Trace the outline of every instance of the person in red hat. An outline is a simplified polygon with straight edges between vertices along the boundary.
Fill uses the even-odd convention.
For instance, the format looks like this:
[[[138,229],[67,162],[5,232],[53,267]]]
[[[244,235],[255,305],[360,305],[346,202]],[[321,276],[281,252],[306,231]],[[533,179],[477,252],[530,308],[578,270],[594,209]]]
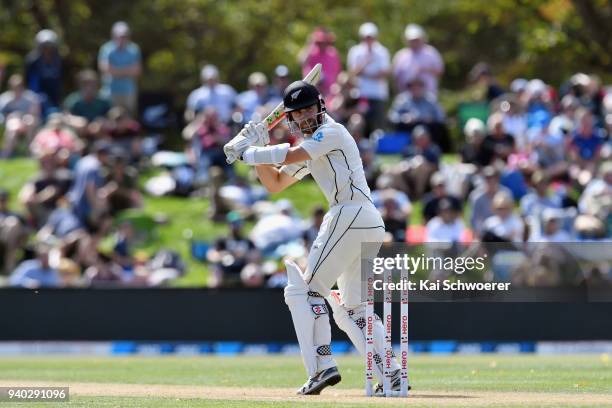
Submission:
[[[338,75],[342,69],[342,65],[338,51],[333,44],[335,41],[335,35],[324,27],[318,27],[312,32],[308,43],[302,51],[300,60],[304,77],[318,63],[322,63],[322,75],[318,87],[325,99],[329,95],[331,86],[335,83]]]

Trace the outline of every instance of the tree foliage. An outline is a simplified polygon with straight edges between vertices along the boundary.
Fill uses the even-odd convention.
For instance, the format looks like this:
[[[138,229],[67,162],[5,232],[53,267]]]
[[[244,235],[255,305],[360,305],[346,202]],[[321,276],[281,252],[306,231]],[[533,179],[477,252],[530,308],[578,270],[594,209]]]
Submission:
[[[19,69],[25,55],[31,48],[35,33],[42,28],[51,28],[60,35],[68,73],[65,85],[72,86],[72,74],[84,67],[94,67],[99,46],[108,40],[111,24],[118,20],[125,20],[131,25],[134,39],[143,51],[145,73],[141,82],[141,89],[170,92],[181,98],[198,83],[198,73],[202,63],[209,62],[219,65],[224,79],[239,89],[245,88],[247,75],[256,69],[270,74],[277,64],[288,64],[295,77],[300,76],[297,55],[313,28],[325,24],[337,35],[336,45],[343,56],[357,39],[357,29],[362,22],[370,20],[379,25],[381,42],[393,53],[404,46],[402,36],[405,25],[410,22],[420,23],[427,29],[430,41],[443,53],[447,66],[442,86],[457,89],[465,84],[467,71],[478,61],[488,61],[503,82],[517,76],[539,77],[557,84],[576,71],[595,72],[607,79],[612,63],[612,4],[605,0],[348,0],[325,0],[297,3],[280,0],[251,0],[229,1],[201,0],[142,0],[120,1],[94,0],[0,0],[0,63],[8,64],[13,71]]]

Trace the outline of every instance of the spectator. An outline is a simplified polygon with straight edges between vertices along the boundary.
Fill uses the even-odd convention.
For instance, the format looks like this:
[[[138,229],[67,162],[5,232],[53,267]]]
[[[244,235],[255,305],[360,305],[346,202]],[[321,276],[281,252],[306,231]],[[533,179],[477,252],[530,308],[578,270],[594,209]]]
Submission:
[[[484,179],[484,183],[473,191],[469,197],[472,211],[470,220],[470,224],[473,230],[480,235],[483,224],[486,219],[493,215],[492,199],[500,191],[511,196],[511,191],[507,188],[500,185],[500,176],[497,170],[491,166],[487,166],[482,171],[482,175]]]
[[[434,99],[437,98],[438,86],[438,82],[444,70],[444,64],[440,53],[432,46],[427,43],[426,33],[421,26],[414,24],[410,24],[405,28],[404,36],[408,46],[397,52],[393,58],[393,70],[392,70],[396,88],[399,91],[406,89],[407,84],[417,77],[422,77],[425,85],[425,90],[432,95]]]
[[[284,65],[279,65],[275,68],[274,75],[275,73],[274,82],[271,91],[271,99],[268,103],[272,105],[276,105],[282,101],[283,97],[283,93],[286,87],[290,84],[290,80],[289,69]]]
[[[326,102],[326,106],[329,113],[336,121],[349,126],[357,121],[362,125],[365,123],[364,116],[367,111],[367,101],[365,104],[360,98],[360,93],[354,78],[346,72],[342,72],[338,75],[336,83],[333,84],[330,90],[330,95]],[[350,133],[357,139],[361,139],[364,134],[364,129],[359,129],[356,133],[354,124]]]
[[[251,231],[250,237],[257,247],[265,256],[272,255],[279,246],[295,240],[301,239],[303,233],[301,220],[294,216],[291,202],[287,200],[279,200],[275,206],[274,212],[264,215],[255,225]]]
[[[103,45],[100,49],[98,56],[98,66],[100,71],[103,75],[103,87],[104,95],[110,98],[113,106],[119,106],[124,108],[132,115],[137,115],[137,100],[138,94],[137,81],[142,72],[141,61],[141,55],[139,46],[130,40],[130,29],[127,23],[120,21],[114,24],[111,31],[112,39]]]
[[[114,243],[111,258],[117,265],[121,266],[126,273],[132,273],[134,269],[135,261],[134,257],[132,255],[132,246],[135,233],[133,226],[130,221],[125,221],[120,224],[114,238]]]
[[[507,97],[499,98],[501,100],[499,104],[499,110],[503,115],[503,128],[514,138],[517,150],[523,152],[528,151],[529,145],[527,123],[527,118],[517,100],[512,94]],[[540,128],[547,126],[547,121],[546,120],[536,125]]]
[[[452,201],[446,198],[442,198],[438,202],[436,210],[437,215],[430,219],[426,224],[425,241],[429,243],[434,242],[456,243],[461,241],[465,230],[465,226],[455,205]]]
[[[470,83],[471,82],[484,89],[485,99],[489,103],[503,94],[504,94],[504,90],[499,85],[493,75],[489,64],[482,62],[478,62],[471,70],[469,74]]]
[[[610,215],[612,211],[612,161],[607,161],[601,164],[598,172],[598,176],[592,179],[581,194],[578,207],[581,213],[589,216],[596,217],[600,222],[604,224],[604,229],[608,229],[608,235],[610,235]]]
[[[137,170],[129,165],[129,157],[120,149],[114,149],[109,161],[109,176],[105,184],[100,191],[100,196],[104,201],[108,203],[108,212],[113,216],[125,209],[141,207],[142,203],[142,198],[138,188],[138,175]]]
[[[51,288],[61,286],[61,279],[58,271],[49,265],[49,255],[50,249],[46,244],[38,243],[36,250],[36,259],[32,259],[21,262],[11,276],[9,280],[10,285],[14,287],[31,288],[29,289],[42,288]]]
[[[385,104],[389,96],[388,82],[387,77],[390,70],[389,51],[377,41],[378,29],[375,24],[368,22],[361,25],[359,29],[360,43],[349,50],[347,61],[349,71],[352,76],[356,77],[360,97],[367,101],[368,106],[365,115],[365,134],[368,138],[373,130],[383,128]]]
[[[521,198],[520,203],[521,212],[523,216],[531,216],[539,218],[545,210],[549,208],[554,209],[558,209],[562,207],[561,196],[550,194],[549,185],[549,181],[542,171],[537,171],[532,174],[531,182],[533,190]]]
[[[30,149],[34,156],[40,156],[49,153],[55,154],[62,150],[66,151],[68,155],[79,152],[83,148],[83,144],[78,138],[71,128],[63,124],[63,115],[59,113],[55,113],[50,115],[47,125],[38,132],[30,145]]]
[[[542,230],[541,234],[533,234],[535,239],[532,239],[530,234],[530,241],[545,242],[551,242],[564,243],[571,242],[574,240],[570,233],[562,229],[562,214],[559,210],[548,208],[542,212]]]
[[[79,90],[69,95],[64,102],[64,107],[70,114],[85,118],[89,123],[95,120],[104,118],[112,107],[108,100],[101,97],[99,93],[99,82],[97,73],[92,70],[84,70],[78,73],[77,79]]]
[[[219,83],[219,72],[216,66],[212,65],[205,65],[202,69],[200,74],[202,83],[202,86],[191,92],[187,100],[187,107],[185,113],[185,120],[189,122],[193,121],[196,114],[202,112],[206,107],[214,107],[218,113],[220,120],[225,124],[229,124],[235,107],[236,92],[230,85]]]
[[[449,194],[446,189],[445,179],[442,173],[436,171],[431,178],[431,184],[432,190],[422,198],[423,208],[423,218],[426,223],[433,218],[439,215],[440,202],[444,200],[450,203],[453,211],[460,215],[462,211],[462,205],[461,200],[457,197]]]
[[[239,286],[243,275],[243,271],[248,268],[252,270],[244,272],[244,278],[248,280],[252,277],[253,273],[252,268],[259,269],[260,255],[252,241],[243,235],[243,221],[240,215],[235,212],[230,212],[227,216],[227,221],[230,227],[230,236],[223,238],[219,238],[211,249],[207,252],[207,258],[213,267],[213,273],[208,286],[215,287]]]
[[[576,127],[572,136],[570,150],[570,158],[577,166],[581,170],[585,170],[592,174],[594,173],[595,167],[599,160],[600,150],[604,143],[604,139],[600,134],[598,129],[594,127],[593,116],[591,112],[583,108],[579,108],[576,113]]]
[[[439,105],[434,98],[426,93],[425,84],[423,77],[415,77],[407,83],[407,90],[397,95],[394,100],[388,116],[390,121],[394,126],[396,130],[401,131],[411,132],[416,125],[423,125],[427,127],[434,141],[439,145],[445,147],[447,151],[450,148],[447,128],[444,122],[445,118],[444,113]]]
[[[34,92],[38,95],[42,105],[42,109],[45,117],[59,108],[61,95],[62,83],[62,59],[58,50],[58,39],[57,35],[54,31],[47,29],[43,29],[37,33],[35,38],[36,46],[26,57],[25,63],[26,67],[25,81],[28,89]]]
[[[198,177],[202,177],[207,180],[209,178],[208,173],[211,166],[217,166],[224,169],[231,174],[232,172],[232,166],[227,164],[223,150],[223,146],[230,138],[230,129],[221,121],[217,112],[213,107],[208,107],[203,112],[198,114],[193,122],[186,127],[183,132],[183,137],[192,142],[188,152],[191,162],[197,173]]]
[[[69,198],[77,216],[82,223],[88,227],[91,228],[100,223],[100,219],[107,211],[107,204],[100,196],[100,189],[103,185],[104,181],[104,166],[108,165],[110,161],[110,157],[111,145],[105,141],[98,141],[93,145],[92,153],[80,159],[77,163],[74,170],[74,182],[69,193]]]
[[[416,126],[412,133],[412,144],[405,149],[404,154],[407,159],[409,171],[404,175],[408,177],[409,183],[409,194],[412,200],[419,200],[428,188],[431,175],[438,170],[440,158],[442,154],[438,145],[433,142],[427,129],[423,126]]]
[[[480,167],[487,165],[480,159],[484,159],[480,153],[484,139],[486,135],[486,127],[482,120],[475,118],[471,118],[466,123],[463,130],[465,137],[465,145],[461,148],[460,153],[463,163],[470,163]]]
[[[387,241],[404,242],[407,225],[411,215],[412,205],[407,194],[392,187],[392,178],[388,175],[383,175],[377,179],[377,189],[371,193],[373,202],[376,207],[381,213],[385,222],[385,226],[388,237]]]
[[[140,157],[142,152],[141,143],[141,126],[139,122],[133,119],[127,110],[122,107],[114,107],[107,113],[107,120],[104,124],[103,129],[103,133],[110,137],[113,145],[119,148],[128,155],[129,162],[136,162]]]
[[[492,201],[493,215],[487,218],[482,225],[482,230],[484,234],[481,239],[486,242],[522,242],[524,227],[523,222],[513,211],[514,204],[512,196],[503,191],[499,191],[495,195]]]
[[[3,118],[5,128],[3,150],[0,154],[0,158],[5,157],[10,157],[20,139],[25,139],[28,143],[31,138],[33,133],[40,121],[40,104],[38,96],[32,91],[25,89],[23,76],[15,74],[10,77],[8,82],[9,86],[9,90],[0,95],[0,119]]]
[[[254,72],[249,75],[248,80],[249,90],[241,93],[237,96],[236,101],[237,106],[242,113],[244,122],[247,122],[251,120],[256,121],[264,120],[262,116],[256,113],[258,107],[264,106],[269,102],[272,95],[268,86],[268,81],[265,75],[260,72]]]
[[[483,140],[479,153],[478,162],[488,165],[493,163],[497,160],[507,161],[508,157],[514,152],[515,142],[514,137],[505,131],[503,123],[503,115],[499,112],[491,115],[488,120],[487,125],[489,133]]]
[[[19,215],[9,210],[8,205],[9,195],[6,190],[0,189],[0,260],[3,260],[0,264],[0,274],[5,273],[10,273],[16,265],[19,250],[23,245],[27,237],[25,225],[23,221]]]
[[[327,30],[325,27],[317,27],[311,34],[309,38],[309,42],[301,52],[300,56],[300,60],[302,67],[302,75],[304,76],[318,63],[322,63],[322,71],[321,80],[317,86],[326,101],[330,94],[331,87],[336,81],[338,76],[342,69],[342,63],[338,52],[333,44],[335,41],[335,35]]]
[[[59,201],[68,191],[72,182],[72,176],[68,170],[60,167],[57,156],[54,151],[45,151],[38,157],[39,170],[38,174],[24,185],[19,195],[20,201],[26,206],[28,213],[28,218],[31,224],[38,228],[45,224],[49,215],[57,206]]]

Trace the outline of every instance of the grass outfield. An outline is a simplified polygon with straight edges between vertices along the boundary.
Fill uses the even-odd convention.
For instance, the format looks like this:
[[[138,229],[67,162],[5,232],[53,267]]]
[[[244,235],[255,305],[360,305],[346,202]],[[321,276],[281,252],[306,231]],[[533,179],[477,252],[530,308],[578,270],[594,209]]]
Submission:
[[[0,357],[0,385],[42,385],[71,386],[71,403],[38,404],[42,406],[81,407],[257,407],[406,406],[430,407],[435,406],[573,406],[612,406],[612,369],[607,355],[554,356],[504,355],[491,354],[470,356],[437,356],[425,355],[411,356],[409,360],[410,377],[414,390],[408,400],[363,397],[363,365],[361,359],[355,356],[338,358],[343,380],[337,386],[326,389],[320,396],[298,397],[293,394],[306,378],[299,356],[213,357],[170,356],[166,357]],[[23,407],[23,404],[0,403],[2,407],[8,406]]]

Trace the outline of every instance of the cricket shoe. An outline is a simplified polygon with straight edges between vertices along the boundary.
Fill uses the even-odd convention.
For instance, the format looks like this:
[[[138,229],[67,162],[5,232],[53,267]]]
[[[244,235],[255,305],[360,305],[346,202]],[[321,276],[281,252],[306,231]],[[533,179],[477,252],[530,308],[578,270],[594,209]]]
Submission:
[[[337,368],[338,367],[332,367],[321,371],[314,376],[309,378],[302,388],[297,391],[297,395],[319,395],[322,390],[326,387],[335,385],[341,381],[341,376]]]
[[[391,391],[397,391],[397,392],[401,391],[401,370],[397,369],[392,373],[390,383],[391,387]],[[383,384],[377,383],[375,388],[374,395],[377,396],[384,396],[384,388]],[[411,386],[408,384],[408,390],[411,390]]]

